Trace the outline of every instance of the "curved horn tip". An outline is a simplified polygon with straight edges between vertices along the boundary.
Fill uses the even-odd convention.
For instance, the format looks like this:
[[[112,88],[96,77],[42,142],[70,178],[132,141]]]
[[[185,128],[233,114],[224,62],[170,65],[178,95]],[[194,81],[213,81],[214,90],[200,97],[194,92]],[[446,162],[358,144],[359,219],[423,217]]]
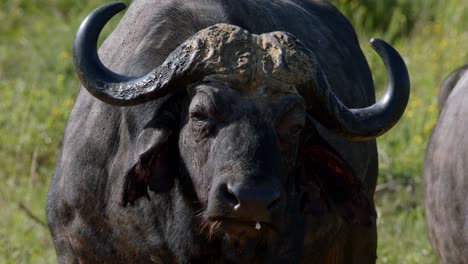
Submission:
[[[77,31],[73,46],[73,60],[77,75],[79,78],[83,87],[96,98],[107,104],[118,106],[131,106],[144,103],[164,96],[168,94],[171,86],[184,87],[181,83],[192,81],[197,78],[187,78],[181,75],[189,73],[190,61],[185,62],[178,67],[170,68],[171,63],[166,62],[174,57],[181,56],[176,52],[182,52],[177,49],[170,55],[163,64],[147,74],[139,77],[122,75],[114,72],[105,66],[100,59],[97,50],[97,45],[99,34],[108,21],[115,15],[126,7],[125,3],[121,2],[114,2],[94,9],[83,21]]]
[[[117,13],[123,10],[127,7],[125,3],[123,2],[113,2],[106,4],[96,9],[111,9],[115,11]]]
[[[373,44],[380,41],[386,42],[385,41],[379,38],[371,38],[370,41],[371,44]]]
[[[112,2],[107,4],[100,6],[96,8],[83,20],[82,24],[88,20],[91,20],[102,17],[102,16],[105,17],[106,22],[115,15],[126,8],[126,4],[123,2]]]
[[[384,46],[391,47],[393,48],[390,44],[383,40],[379,38],[372,38],[370,41],[371,46],[374,50],[378,51],[384,48]]]
[[[379,55],[383,61],[385,66],[389,71],[389,77],[393,77],[397,78],[401,81],[400,85],[404,85],[402,89],[409,97],[410,82],[409,73],[406,64],[403,59],[399,52],[391,45],[385,41],[379,38],[372,38],[370,41],[371,46]],[[394,73],[388,68],[393,68]]]
[[[100,33],[103,28],[110,19],[118,13],[126,8],[126,4],[122,2],[113,2],[101,6],[93,10],[82,22],[77,30],[73,44],[73,60],[76,72],[83,86],[95,96],[99,98],[104,97],[100,88],[94,89],[89,88],[96,86],[96,81],[103,82],[117,75],[104,67],[99,59],[97,52],[97,44]],[[102,76],[101,80],[97,80],[95,76]]]
[[[406,66],[398,51],[391,45],[385,41],[379,38],[371,38],[370,43],[371,47],[379,54],[384,61],[386,61],[387,60],[389,56],[394,56],[394,57],[399,59],[404,65],[405,70],[406,70]]]
[[[123,10],[127,7],[125,3],[123,2],[113,2],[101,6],[93,10],[85,19],[82,23],[80,27],[85,25],[93,21],[94,22],[93,20],[99,20],[102,28],[113,16],[114,16],[118,13]]]
[[[74,46],[74,50],[79,52],[81,50],[77,48],[83,45],[81,44],[86,44],[90,45],[89,41],[90,42],[96,42],[102,29],[109,20],[118,13],[126,8],[126,4],[122,2],[114,2],[99,7],[94,10],[83,20],[78,29],[75,36]]]

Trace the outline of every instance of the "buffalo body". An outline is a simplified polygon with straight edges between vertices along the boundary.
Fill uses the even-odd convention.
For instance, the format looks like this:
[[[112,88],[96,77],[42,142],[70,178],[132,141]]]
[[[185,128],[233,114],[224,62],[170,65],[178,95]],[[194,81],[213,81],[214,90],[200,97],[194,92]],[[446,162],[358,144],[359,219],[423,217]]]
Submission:
[[[96,10],[82,23],[75,41],[75,67],[83,85],[70,115],[48,198],[47,216],[60,263],[306,263],[375,263],[377,238],[373,199],[378,167],[375,138],[390,129],[402,114],[408,98],[409,81],[403,61],[389,45],[377,39],[374,45],[389,69],[389,92],[376,105],[371,73],[350,24],[338,10],[326,1],[266,0],[251,1],[205,0],[134,0],[114,31],[99,48],[99,59],[94,52],[99,31],[108,19],[123,8],[121,4],[111,4]]]

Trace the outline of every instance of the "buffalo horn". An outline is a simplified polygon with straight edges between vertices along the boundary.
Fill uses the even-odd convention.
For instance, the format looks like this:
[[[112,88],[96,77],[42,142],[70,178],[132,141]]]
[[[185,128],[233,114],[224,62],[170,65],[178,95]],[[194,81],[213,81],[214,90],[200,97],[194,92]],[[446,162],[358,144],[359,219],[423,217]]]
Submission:
[[[371,45],[381,58],[387,70],[387,88],[385,93],[379,101],[369,107],[352,109],[347,108],[336,96],[333,92],[323,73],[317,68],[314,78],[305,90],[305,97],[307,102],[309,113],[319,122],[329,129],[353,141],[360,141],[373,139],[383,134],[395,125],[404,112],[409,99],[410,81],[407,69],[403,60],[396,50],[390,45],[381,39],[371,39]]]
[[[94,96],[104,102],[112,105],[123,106],[135,105],[150,101],[168,94],[170,87],[179,86],[183,87],[184,83],[189,81],[187,70],[192,62],[193,56],[184,53],[183,46],[178,48],[173,52],[169,56],[159,67],[142,77],[131,77],[122,75],[115,73],[104,66],[100,60],[97,53],[97,43],[98,37],[102,29],[111,18],[126,7],[124,3],[118,2],[108,4],[100,7],[91,12],[81,24],[77,32],[74,43],[74,63],[77,74],[83,86]]]

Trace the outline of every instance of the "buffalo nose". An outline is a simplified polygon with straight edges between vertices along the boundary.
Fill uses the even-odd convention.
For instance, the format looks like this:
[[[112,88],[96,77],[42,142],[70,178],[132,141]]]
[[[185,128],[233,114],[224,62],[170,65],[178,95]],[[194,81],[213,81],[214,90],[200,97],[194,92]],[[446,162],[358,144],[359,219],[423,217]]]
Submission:
[[[270,187],[262,187],[252,186],[252,187],[239,184],[235,185],[228,184],[226,185],[222,185],[221,190],[221,202],[228,206],[232,211],[231,217],[251,219],[254,218],[258,221],[270,221],[270,214],[275,210],[280,199],[281,192]]]

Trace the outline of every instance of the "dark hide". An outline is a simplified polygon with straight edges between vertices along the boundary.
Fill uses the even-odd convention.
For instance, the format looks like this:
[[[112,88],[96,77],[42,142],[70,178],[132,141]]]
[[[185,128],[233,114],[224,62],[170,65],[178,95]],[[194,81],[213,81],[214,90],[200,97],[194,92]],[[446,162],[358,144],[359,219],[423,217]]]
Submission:
[[[177,149],[173,147],[176,143],[173,134],[176,129],[174,126],[178,120],[170,113],[166,111],[163,113],[158,113],[156,117],[148,123],[138,137],[135,148],[135,159],[126,176],[122,200],[123,205],[127,205],[127,203],[133,204],[135,200],[142,196],[149,198],[147,191],[148,189],[155,192],[166,192],[171,189],[174,183],[174,176],[177,172]]]
[[[300,165],[301,171],[299,174],[299,183],[304,192],[303,203],[302,207],[305,213],[316,215],[323,214],[323,211],[331,210],[338,215],[345,221],[349,223],[356,223],[366,225],[370,225],[376,216],[375,211],[371,204],[364,186],[359,178],[355,174],[350,166],[322,139],[316,133],[308,133],[308,135],[315,135],[301,145],[301,151],[302,162]]]
[[[228,97],[225,106],[231,107],[232,120],[240,120],[239,127],[218,125],[217,136],[231,129],[261,131],[257,138],[227,136],[235,150],[263,161],[257,166],[245,156],[243,172],[262,172],[268,169],[270,173],[258,173],[252,184],[266,188],[265,195],[275,196],[268,188],[275,188],[282,195],[275,207],[276,219],[256,233],[254,221],[245,225],[250,235],[245,239],[223,234],[224,227],[204,221],[209,195],[216,196],[208,180],[194,177],[198,162],[204,162],[203,154],[223,156],[222,148],[215,144],[206,145],[207,151],[197,150],[186,151],[188,145],[183,141],[191,123],[198,118],[189,114],[189,107],[195,95],[193,86],[176,94],[133,107],[115,107],[101,102],[81,88],[65,130],[62,151],[58,158],[47,201],[47,217],[60,263],[349,263],[375,263],[377,242],[373,195],[377,178],[377,154],[375,141],[352,142],[331,133],[314,121],[302,125],[298,131],[318,130],[300,147],[298,133],[291,137],[296,144],[281,144],[282,131],[295,131],[293,124],[283,129],[274,126],[273,119],[281,115],[273,110],[280,108],[260,100],[242,101],[246,94]],[[314,53],[335,94],[349,107],[365,107],[375,102],[372,77],[351,25],[335,8],[325,1],[268,0],[263,1],[167,0],[156,1],[134,0],[117,27],[100,48],[99,55],[105,65],[116,72],[131,76],[141,76],[160,64],[176,47],[199,30],[218,23],[235,24],[255,34],[276,31],[287,31],[299,38]],[[215,164],[204,171],[215,179],[224,168]],[[262,151],[249,153],[249,143],[253,143]],[[302,162],[295,158],[302,153]],[[209,136],[197,142],[211,140]],[[269,176],[278,180],[267,181]],[[207,192],[201,191],[200,184]]]
[[[468,215],[468,179],[467,175],[468,167],[468,139],[467,135],[468,125],[467,119],[468,113],[468,71],[465,70],[463,74],[459,74],[457,83],[452,83],[453,88],[445,102],[427,148],[424,166],[424,199],[428,236],[434,250],[438,256],[441,263],[468,263],[468,234],[466,230],[468,223],[466,216]],[[442,87],[441,93],[447,88]],[[448,78],[454,78],[453,74]]]
[[[465,64],[465,65],[452,72],[446,79],[442,82],[438,97],[439,113],[441,112],[444,107],[446,101],[449,96],[459,81],[462,76],[467,72],[468,68],[468,64]]]

